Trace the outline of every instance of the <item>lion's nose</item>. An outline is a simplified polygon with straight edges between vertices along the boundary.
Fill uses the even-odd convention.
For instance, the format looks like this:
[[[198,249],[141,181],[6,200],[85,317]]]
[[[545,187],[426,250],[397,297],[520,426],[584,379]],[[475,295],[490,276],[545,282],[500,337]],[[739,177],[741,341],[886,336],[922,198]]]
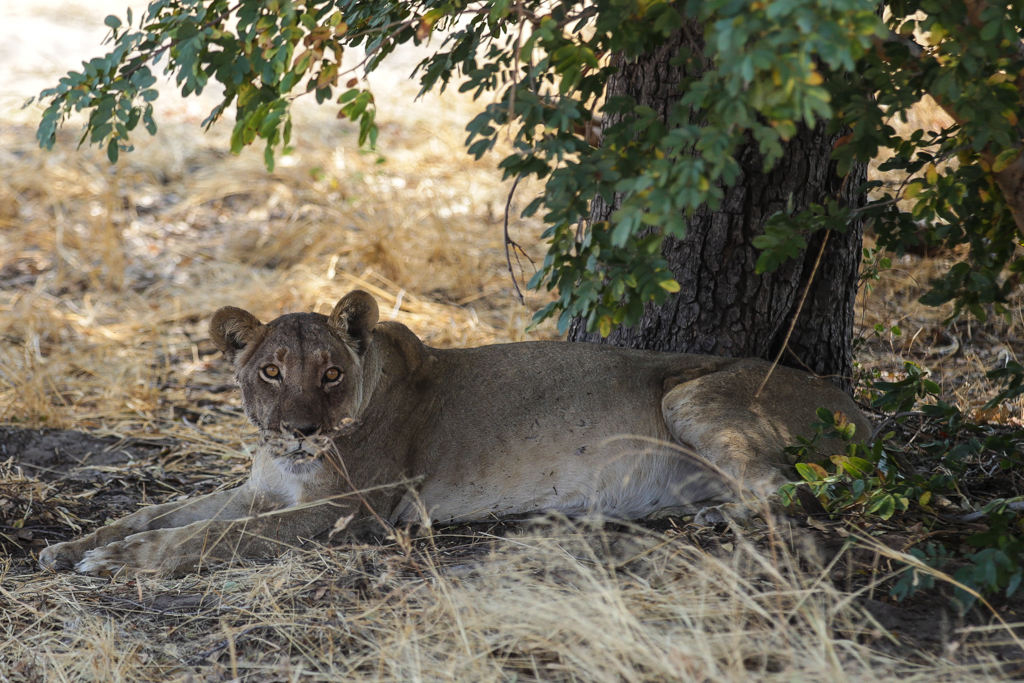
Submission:
[[[306,423],[302,424],[290,425],[288,427],[294,435],[306,437],[313,435],[319,431],[320,427],[318,424],[310,423]]]

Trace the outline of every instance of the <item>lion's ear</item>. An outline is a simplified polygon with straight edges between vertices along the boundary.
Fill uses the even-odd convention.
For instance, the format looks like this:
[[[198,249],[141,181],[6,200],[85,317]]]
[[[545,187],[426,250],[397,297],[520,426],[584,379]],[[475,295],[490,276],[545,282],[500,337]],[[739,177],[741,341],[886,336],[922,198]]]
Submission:
[[[361,343],[360,351],[365,350],[365,346],[373,329],[377,324],[379,317],[378,305],[372,295],[362,290],[354,290],[342,298],[335,307],[329,317],[329,324],[333,327]]]
[[[210,322],[210,334],[213,341],[228,360],[233,362],[237,354],[247,346],[257,339],[262,325],[258,319],[247,311],[234,307],[224,307],[216,311]]]

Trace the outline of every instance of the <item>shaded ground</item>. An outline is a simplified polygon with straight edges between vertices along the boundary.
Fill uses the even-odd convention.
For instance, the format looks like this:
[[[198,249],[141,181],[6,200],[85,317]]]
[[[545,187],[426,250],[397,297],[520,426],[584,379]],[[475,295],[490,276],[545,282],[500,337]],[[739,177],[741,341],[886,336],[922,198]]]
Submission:
[[[897,522],[867,526],[800,517],[789,530],[756,525],[746,528],[697,528],[686,518],[671,517],[632,525],[608,523],[587,542],[624,578],[650,574],[642,544],[649,541],[684,544],[703,554],[728,561],[741,544],[773,558],[781,541],[797,561],[797,571],[816,576],[849,595],[868,620],[868,627],[855,635],[836,630],[834,637],[853,637],[877,651],[912,661],[923,653],[946,657],[965,647],[970,659],[989,656],[1006,663],[1006,674],[1023,674],[1024,652],[1000,623],[1021,620],[1023,601],[993,600],[994,612],[978,606],[962,617],[950,603],[951,591],[943,588],[898,605],[887,594],[894,580],[884,578],[898,567],[879,548],[902,551],[920,541],[922,534],[948,542],[977,530],[978,524],[923,531]],[[196,495],[240,482],[236,466],[225,473],[222,459],[171,439],[121,438],[64,430],[35,430],[1,427],[0,450],[6,460],[0,486],[0,541],[9,557],[5,585],[19,595],[19,577],[29,579],[36,574],[35,557],[44,545],[69,539],[137,509],[139,505],[163,502],[185,494]],[[430,575],[455,579],[469,579],[493,562],[495,549],[507,539],[549,531],[550,520],[532,522],[491,522],[438,527],[427,537],[387,540],[381,546],[337,547],[359,559],[358,570],[310,583],[288,598],[298,606],[324,604],[346,605],[390,598],[387,581],[420,580]],[[186,644],[192,634],[204,633],[227,612],[242,608],[231,594],[211,594],[204,583],[144,593],[131,582],[79,597],[76,604],[90,614],[109,617],[154,635],[170,628]],[[188,665],[226,660],[228,640],[222,639],[184,659]],[[773,668],[771,658],[749,662],[752,669]],[[256,637],[262,627],[253,624],[238,636]],[[275,561],[246,561],[246,567],[270,566]],[[850,548],[854,535],[871,541]],[[751,581],[757,581],[758,567],[747,566]]]
[[[212,464],[216,458],[172,439],[102,436],[68,430],[30,430],[0,426],[0,548],[17,560],[16,566],[28,571],[32,569],[32,557],[48,544],[69,539],[136,510],[139,505],[163,502],[177,497],[215,490],[224,484],[225,474],[232,483],[236,482],[224,468]]]
[[[68,430],[25,430],[0,426],[0,458],[13,457],[26,474],[45,481],[88,481],[109,478],[112,468],[149,458],[156,452],[168,448],[167,444],[151,442],[146,443],[136,439],[119,439],[115,437],[98,437],[85,433]]]

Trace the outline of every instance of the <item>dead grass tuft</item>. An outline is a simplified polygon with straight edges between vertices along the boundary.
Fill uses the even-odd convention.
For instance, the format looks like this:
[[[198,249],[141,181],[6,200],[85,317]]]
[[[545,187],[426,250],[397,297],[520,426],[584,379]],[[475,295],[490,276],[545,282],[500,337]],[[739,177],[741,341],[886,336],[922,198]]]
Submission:
[[[617,529],[552,520],[502,539],[479,527],[381,547],[308,548],[271,565],[220,571],[175,582],[146,578],[112,581],[65,574],[4,578],[4,597],[9,606],[0,617],[0,648],[16,680],[101,678],[105,680],[278,680],[613,681],[884,680],[993,681],[1003,670],[985,651],[968,642],[953,659],[937,660],[911,650],[899,658],[885,653],[894,640],[861,605],[865,598],[836,591],[818,569],[786,550],[773,562],[744,538],[702,549],[685,530]]]

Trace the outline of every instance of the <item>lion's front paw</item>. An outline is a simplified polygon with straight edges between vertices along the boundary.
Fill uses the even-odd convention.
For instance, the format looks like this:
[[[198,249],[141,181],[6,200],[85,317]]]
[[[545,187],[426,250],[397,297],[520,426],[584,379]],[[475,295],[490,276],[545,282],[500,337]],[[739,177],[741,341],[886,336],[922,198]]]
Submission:
[[[75,570],[81,573],[92,574],[104,572],[118,573],[126,567],[139,567],[135,557],[134,547],[135,543],[126,540],[109,544],[86,552],[83,557],[75,566]]]
[[[59,571],[72,569],[83,557],[83,553],[79,546],[74,542],[63,542],[45,548],[40,552],[39,559],[39,566],[41,570]]]
[[[694,524],[701,526],[713,526],[735,522],[743,526],[749,525],[754,518],[764,515],[763,507],[744,503],[725,503],[720,505],[707,507],[701,510],[694,518]]]
[[[169,566],[168,561],[172,559],[164,550],[165,544],[161,542],[160,531],[135,534],[119,541],[86,552],[75,566],[76,571],[87,574],[96,574],[104,572],[119,573],[123,571],[135,572],[162,573],[174,572],[175,567]]]
[[[707,527],[728,523],[729,518],[721,506],[711,506],[701,509],[694,518],[693,523],[698,526]]]
[[[694,518],[694,524],[701,526],[713,526],[727,523],[731,521],[747,527],[756,518],[767,519],[772,516],[777,516],[785,512],[778,495],[773,495],[761,500],[754,500],[742,503],[725,503],[715,506],[704,507]]]

